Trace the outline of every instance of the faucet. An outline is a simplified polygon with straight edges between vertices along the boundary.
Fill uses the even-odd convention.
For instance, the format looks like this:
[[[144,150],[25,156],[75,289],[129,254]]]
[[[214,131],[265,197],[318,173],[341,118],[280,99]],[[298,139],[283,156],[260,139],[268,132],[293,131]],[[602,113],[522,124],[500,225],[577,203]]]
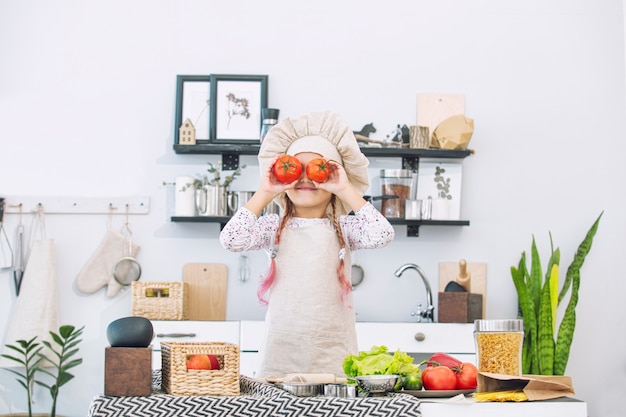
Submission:
[[[398,268],[394,273],[395,276],[400,278],[406,269],[414,269],[420,276],[424,284],[426,291],[427,302],[427,306],[425,310],[421,310],[421,303],[417,303],[417,311],[410,314],[417,316],[417,321],[420,322],[424,319],[427,321],[434,322],[434,308],[431,288],[428,280],[425,274],[421,268],[417,265],[412,263],[407,263]]]

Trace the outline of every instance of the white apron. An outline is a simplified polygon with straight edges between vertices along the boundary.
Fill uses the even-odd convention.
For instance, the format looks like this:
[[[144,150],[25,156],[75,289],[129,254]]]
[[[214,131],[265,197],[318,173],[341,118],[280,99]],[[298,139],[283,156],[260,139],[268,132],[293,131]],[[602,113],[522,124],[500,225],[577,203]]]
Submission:
[[[291,373],[330,373],[340,376],[345,375],[342,366],[344,358],[349,354],[358,354],[355,325],[355,318],[351,292],[345,298],[345,304],[341,299],[341,289],[336,270],[339,260],[339,245],[336,232],[326,226],[316,225],[296,228],[285,228],[281,234],[281,241],[276,260],[276,279],[270,290],[268,310],[266,316],[266,344],[262,354],[260,377],[281,376]],[[346,274],[350,271],[350,258],[346,256]]]

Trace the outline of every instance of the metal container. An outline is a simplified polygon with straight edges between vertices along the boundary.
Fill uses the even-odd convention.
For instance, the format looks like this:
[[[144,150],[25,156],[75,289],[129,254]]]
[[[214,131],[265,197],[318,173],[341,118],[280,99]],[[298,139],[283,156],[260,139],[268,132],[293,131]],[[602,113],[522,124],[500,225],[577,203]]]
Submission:
[[[296,396],[301,397],[313,397],[323,395],[324,383],[308,382],[284,382],[282,383],[278,383],[277,385],[284,390]]]
[[[338,384],[324,384],[324,396],[329,397],[352,398],[356,397],[356,385]]]
[[[361,389],[369,394],[383,394],[393,389],[399,377],[398,375],[368,375],[366,376],[358,376],[354,378]]]
[[[483,372],[487,372],[517,376],[522,376],[522,351],[524,331],[523,330],[523,320],[515,319],[509,320],[475,320],[475,325],[474,334],[476,346],[478,371]]]
[[[234,215],[238,209],[244,206],[250,199],[254,195],[254,191],[227,191],[227,197],[228,215]]]

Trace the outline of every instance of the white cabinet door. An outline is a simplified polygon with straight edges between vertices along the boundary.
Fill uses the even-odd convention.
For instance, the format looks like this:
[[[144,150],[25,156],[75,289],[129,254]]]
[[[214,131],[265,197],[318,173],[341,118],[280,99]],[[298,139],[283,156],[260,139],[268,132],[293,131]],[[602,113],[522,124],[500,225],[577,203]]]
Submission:
[[[164,341],[199,342],[222,342],[240,344],[240,321],[152,321],[155,337],[152,343],[153,354],[152,355],[152,369],[161,369],[161,348],[160,343]]]
[[[265,336],[265,321],[241,321],[241,335],[240,339],[241,361],[241,373],[251,377],[255,377],[260,364],[260,359],[259,350],[264,342]]]
[[[420,360],[426,358],[432,353],[443,352],[450,354],[461,360],[475,363],[475,348],[473,332],[474,325],[470,323],[393,323],[371,322],[356,322],[358,347],[360,351],[368,351],[374,346],[384,345],[392,352],[399,350],[408,353]]]

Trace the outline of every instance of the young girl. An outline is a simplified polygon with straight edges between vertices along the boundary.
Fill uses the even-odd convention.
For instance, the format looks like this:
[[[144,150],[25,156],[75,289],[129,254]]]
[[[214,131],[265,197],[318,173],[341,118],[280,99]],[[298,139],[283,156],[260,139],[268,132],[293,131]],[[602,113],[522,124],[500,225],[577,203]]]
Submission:
[[[362,153],[350,128],[335,113],[323,112],[285,119],[272,128],[264,138],[258,157],[261,170],[260,186],[253,196],[226,224],[220,235],[221,246],[233,252],[264,249],[270,254],[270,267],[259,287],[258,298],[269,306],[266,315],[267,333],[259,377],[278,376],[295,373],[330,373],[343,377],[342,360],[351,353],[358,354],[350,279],[351,266],[350,251],[383,247],[394,239],[394,230],[388,221],[362,196],[369,186],[368,161]],[[271,171],[278,157],[285,154],[295,156],[303,164],[303,172],[299,179],[289,184],[279,183]],[[324,183],[313,182],[306,175],[306,163],[319,156],[329,160],[330,174]],[[274,199],[281,205],[282,216],[271,214],[260,216],[261,212]]]

